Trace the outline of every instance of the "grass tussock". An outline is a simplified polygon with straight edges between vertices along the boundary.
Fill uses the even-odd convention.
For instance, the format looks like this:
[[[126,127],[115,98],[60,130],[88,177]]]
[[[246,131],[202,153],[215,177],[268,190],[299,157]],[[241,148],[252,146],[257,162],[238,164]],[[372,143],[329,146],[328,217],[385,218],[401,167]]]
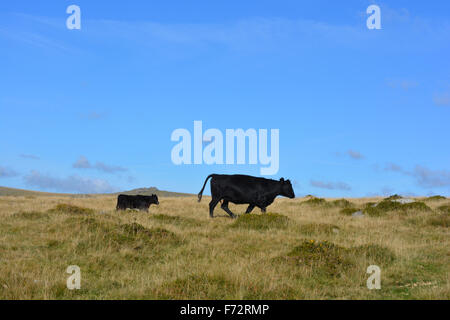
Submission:
[[[156,297],[159,299],[227,299],[231,297],[233,292],[235,292],[237,288],[235,283],[226,278],[222,275],[218,275],[214,276],[210,275],[201,274],[199,275],[192,275],[163,283],[156,291]]]
[[[302,205],[315,206],[326,206],[328,204],[326,200],[322,198],[313,197],[305,201],[301,202]]]
[[[164,214],[155,214],[150,216],[151,218],[152,219],[165,224],[173,224],[187,226],[198,226],[202,225],[202,222],[198,220],[190,218],[185,217],[168,215]]]
[[[447,198],[443,196],[439,195],[434,195],[436,196],[431,196],[424,200],[427,201],[435,201],[446,200]]]
[[[20,220],[21,219],[30,220],[45,219],[49,217],[50,216],[46,213],[37,211],[20,211],[22,212],[18,212],[12,215],[13,218],[16,219]]]
[[[299,232],[306,235],[324,234],[327,235],[337,234],[340,232],[340,228],[337,226],[332,224],[320,223],[308,223],[299,226]]]
[[[372,217],[379,217],[391,213],[407,214],[423,212],[429,212],[433,210],[424,203],[418,201],[404,204],[394,201],[387,200],[383,200],[376,205],[371,204],[366,205],[366,208],[364,209],[364,213]]]
[[[450,205],[441,205],[443,206],[439,206],[438,209],[439,211],[443,213],[450,214]]]
[[[338,212],[343,215],[350,216],[356,212],[362,210],[358,208],[343,208]]]
[[[73,205],[67,204],[58,204],[57,206],[47,211],[50,213],[64,213],[69,214],[86,215],[93,214],[95,211],[93,209],[81,207]]]
[[[449,228],[450,226],[450,214],[448,213],[441,213],[428,218],[427,223],[429,225],[436,227],[440,227]]]
[[[130,237],[134,240],[135,239],[143,239],[147,242],[162,243],[178,243],[179,241],[178,237],[172,232],[166,229],[162,228],[147,228],[137,223],[130,224],[126,224],[119,226],[124,235]]]
[[[314,273],[321,273],[329,277],[336,277],[343,274],[341,273],[349,268],[352,264],[346,255],[346,249],[328,241],[306,240],[292,250],[284,257],[286,262],[300,266],[306,265],[311,268]]]
[[[245,214],[240,216],[231,226],[232,228],[245,229],[264,230],[286,228],[288,227],[290,220],[285,216],[279,214],[269,213],[264,214]]]
[[[399,195],[397,194],[393,194],[395,195],[392,195],[384,199],[385,200],[389,201],[394,200],[402,199],[403,198]]]
[[[354,272],[358,265],[359,260],[364,259],[364,264],[375,264],[381,266],[385,266],[391,264],[395,259],[394,253],[388,248],[379,245],[369,244],[347,248],[326,240],[318,241],[313,239],[309,240],[305,240],[299,245],[293,248],[287,255],[279,257],[274,261],[284,261],[289,264],[293,264],[299,267],[304,266],[311,268],[311,272],[319,277],[324,277],[325,282],[330,279],[338,277],[345,277],[347,272]]]
[[[365,257],[368,263],[377,265],[384,266],[393,262],[395,258],[395,255],[392,250],[386,247],[375,244],[368,244],[350,248],[350,252],[356,255],[363,256]]]
[[[413,202],[404,204],[403,203],[401,208],[404,212],[409,213],[414,212],[412,213],[423,212],[428,212],[432,211],[430,207],[427,206],[424,202],[416,201],[417,202]]]
[[[339,200],[335,200],[330,203],[332,207],[346,208],[350,208],[354,207],[353,203],[345,199],[337,199]]]

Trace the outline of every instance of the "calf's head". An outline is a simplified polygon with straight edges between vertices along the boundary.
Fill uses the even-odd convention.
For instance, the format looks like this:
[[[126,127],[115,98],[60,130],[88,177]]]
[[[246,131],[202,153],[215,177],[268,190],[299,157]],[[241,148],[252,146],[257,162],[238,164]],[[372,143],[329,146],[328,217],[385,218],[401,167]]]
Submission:
[[[295,195],[290,180],[284,180],[284,178],[282,178],[280,179],[281,187],[281,195],[290,198],[295,198]]]

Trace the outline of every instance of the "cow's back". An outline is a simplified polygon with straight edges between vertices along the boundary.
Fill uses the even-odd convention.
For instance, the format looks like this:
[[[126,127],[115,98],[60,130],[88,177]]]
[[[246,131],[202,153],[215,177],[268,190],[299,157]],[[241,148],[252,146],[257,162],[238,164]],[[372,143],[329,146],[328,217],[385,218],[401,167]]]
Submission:
[[[214,175],[211,180],[211,196],[225,199],[237,204],[250,203],[257,203],[260,199],[260,195],[266,193],[275,187],[276,181],[268,179],[244,175]]]

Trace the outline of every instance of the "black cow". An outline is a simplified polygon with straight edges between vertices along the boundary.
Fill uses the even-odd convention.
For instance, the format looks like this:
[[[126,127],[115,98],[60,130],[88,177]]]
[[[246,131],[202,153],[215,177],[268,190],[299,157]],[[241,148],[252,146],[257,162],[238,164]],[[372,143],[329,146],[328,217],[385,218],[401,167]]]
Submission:
[[[270,205],[279,194],[289,198],[296,198],[290,181],[282,178],[279,181],[275,180],[243,175],[226,175],[212,174],[207,177],[201,190],[198,195],[198,201],[201,201],[203,191],[209,178],[211,178],[211,191],[212,199],[209,206],[210,217],[213,217],[213,210],[220,200],[223,200],[221,208],[229,214],[233,218],[237,217],[228,208],[229,201],[236,204],[249,204],[245,213],[250,213],[256,205],[264,214],[266,211],[266,207]]]
[[[158,198],[154,193],[150,196],[140,195],[129,195],[121,194],[118,196],[116,210],[126,210],[126,208],[143,210],[148,212],[148,210],[151,204],[159,204]]]

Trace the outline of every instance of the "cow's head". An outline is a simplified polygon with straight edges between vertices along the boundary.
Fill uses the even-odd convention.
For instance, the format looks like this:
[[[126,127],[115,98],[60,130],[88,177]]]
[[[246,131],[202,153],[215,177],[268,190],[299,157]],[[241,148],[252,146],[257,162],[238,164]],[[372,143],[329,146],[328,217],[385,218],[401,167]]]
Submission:
[[[289,179],[288,180],[284,180],[284,178],[282,178],[280,179],[281,187],[281,195],[282,195],[289,198],[295,198],[295,195],[293,190],[292,185]]]
[[[152,197],[152,202],[158,205],[159,205],[159,203],[157,195],[153,194],[152,193],[151,199]]]

